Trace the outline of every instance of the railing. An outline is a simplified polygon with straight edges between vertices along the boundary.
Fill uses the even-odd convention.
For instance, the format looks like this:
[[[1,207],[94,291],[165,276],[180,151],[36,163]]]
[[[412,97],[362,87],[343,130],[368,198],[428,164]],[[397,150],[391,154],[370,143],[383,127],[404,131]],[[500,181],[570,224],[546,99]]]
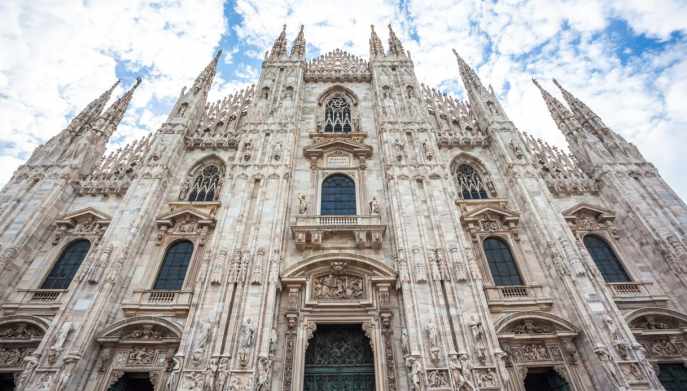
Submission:
[[[329,226],[333,225],[337,226],[352,225],[381,225],[381,216],[377,215],[370,215],[366,216],[358,215],[315,215],[311,216],[298,216],[296,219],[296,226]]]
[[[17,302],[23,304],[60,304],[61,298],[68,290],[63,289],[21,289],[16,291],[19,295]]]
[[[634,297],[647,296],[651,295],[651,294],[646,287],[647,283],[639,282],[623,282],[621,283],[607,283],[612,292],[614,297]]]
[[[487,286],[484,288],[489,301],[513,301],[535,299],[541,299],[545,297],[544,287],[540,285],[514,285],[510,286]]]
[[[190,305],[192,296],[192,290],[136,290],[134,293],[134,304],[143,305]]]

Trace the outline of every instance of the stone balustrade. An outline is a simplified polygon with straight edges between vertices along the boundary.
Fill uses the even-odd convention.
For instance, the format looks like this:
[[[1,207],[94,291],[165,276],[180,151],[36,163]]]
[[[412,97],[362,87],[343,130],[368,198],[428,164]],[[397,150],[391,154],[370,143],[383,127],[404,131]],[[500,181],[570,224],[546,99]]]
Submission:
[[[386,226],[382,224],[380,215],[310,215],[308,216],[297,216],[295,224],[291,226],[292,233],[295,240],[297,248],[301,250],[307,247],[314,248],[319,248],[326,235],[342,233],[352,233],[356,244],[360,248],[381,248],[383,238]]]
[[[549,310],[553,303],[546,287],[542,285],[514,285],[512,286],[485,286],[484,289],[491,311],[498,312],[506,310],[520,309],[525,310],[530,309]]]
[[[171,313],[179,315],[185,315],[189,311],[193,294],[193,290],[134,290],[132,300],[125,301],[122,305],[122,310],[128,315],[132,316],[137,314],[150,313]]]

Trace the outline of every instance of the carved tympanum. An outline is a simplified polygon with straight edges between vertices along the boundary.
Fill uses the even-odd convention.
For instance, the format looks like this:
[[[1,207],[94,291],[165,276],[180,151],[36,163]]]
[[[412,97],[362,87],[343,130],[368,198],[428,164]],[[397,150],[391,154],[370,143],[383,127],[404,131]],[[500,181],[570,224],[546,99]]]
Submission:
[[[349,300],[365,298],[364,279],[358,276],[345,274],[329,274],[313,278],[312,298],[318,300]]]

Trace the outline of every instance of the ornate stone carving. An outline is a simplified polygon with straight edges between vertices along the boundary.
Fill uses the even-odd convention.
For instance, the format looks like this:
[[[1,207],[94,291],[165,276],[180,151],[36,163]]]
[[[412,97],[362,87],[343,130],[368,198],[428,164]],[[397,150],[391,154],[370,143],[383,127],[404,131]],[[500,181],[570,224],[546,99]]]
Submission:
[[[255,391],[269,391],[270,382],[272,377],[272,361],[269,357],[262,356],[258,358],[258,363],[256,379],[255,385],[256,385]]]
[[[70,334],[74,328],[72,322],[64,322],[60,327],[53,337],[51,346],[49,347],[47,355],[49,364],[55,364],[59,355],[61,354],[68,338]]]
[[[167,213],[157,218],[156,223],[158,228],[157,241],[157,245],[161,244],[163,239],[168,235],[179,237],[199,237],[199,245],[203,245],[211,229],[214,228],[216,221],[214,217],[207,213],[191,207],[184,207],[184,208]]]
[[[345,300],[364,299],[366,295],[363,278],[358,276],[345,274],[329,274],[313,278],[312,298],[316,300]]]
[[[256,333],[255,327],[252,323],[251,318],[246,318],[243,322],[240,329],[239,340],[239,345],[238,356],[240,365],[245,367],[248,363],[250,358],[250,354],[253,347],[255,343]]]
[[[409,384],[412,390],[417,391],[424,391],[426,386],[426,379],[424,369],[420,358],[410,357],[406,357],[406,366],[408,370]]]
[[[498,379],[495,368],[484,368],[482,369],[475,369],[474,371],[477,384],[480,389],[487,388],[497,388],[499,383],[498,384]]]
[[[52,240],[52,244],[56,245],[60,243],[64,237],[83,237],[90,238],[96,245],[109,225],[111,217],[92,208],[86,208],[68,214],[62,217],[55,222],[55,231]]]
[[[448,387],[450,386],[449,379],[448,370],[442,369],[427,369],[427,384],[429,388],[437,388]]]
[[[525,319],[515,323],[511,326],[510,330],[515,334],[550,334],[555,332],[554,327],[549,324],[544,323],[536,321],[532,319]]]
[[[28,340],[42,337],[43,333],[41,329],[29,323],[23,322],[18,322],[14,323],[7,323],[1,326],[0,327],[0,339],[5,340]]]
[[[304,75],[305,81],[325,82],[362,81],[370,81],[372,76],[367,61],[339,49],[337,49],[320,56],[306,63],[306,69]]]
[[[432,361],[436,362],[439,360],[440,348],[440,340],[437,328],[434,323],[431,319],[425,328],[425,332],[430,352],[430,356]]]
[[[477,356],[480,362],[485,362],[486,358],[486,344],[484,331],[481,320],[479,319],[479,315],[473,314],[470,321],[469,325],[475,346]]]
[[[145,346],[134,346],[129,352],[127,358],[127,365],[132,366],[148,366],[152,365],[155,361],[157,356],[157,351],[153,348]]]

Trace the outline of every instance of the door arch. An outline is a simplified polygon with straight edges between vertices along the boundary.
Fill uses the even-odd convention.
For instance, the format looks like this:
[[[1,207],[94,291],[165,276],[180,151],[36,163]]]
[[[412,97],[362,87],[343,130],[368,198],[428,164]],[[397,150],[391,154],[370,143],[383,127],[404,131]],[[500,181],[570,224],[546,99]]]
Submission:
[[[375,390],[375,379],[374,358],[369,338],[365,334],[360,324],[323,324],[318,326],[308,344],[305,355],[305,361],[303,391],[347,390],[370,391]]]

